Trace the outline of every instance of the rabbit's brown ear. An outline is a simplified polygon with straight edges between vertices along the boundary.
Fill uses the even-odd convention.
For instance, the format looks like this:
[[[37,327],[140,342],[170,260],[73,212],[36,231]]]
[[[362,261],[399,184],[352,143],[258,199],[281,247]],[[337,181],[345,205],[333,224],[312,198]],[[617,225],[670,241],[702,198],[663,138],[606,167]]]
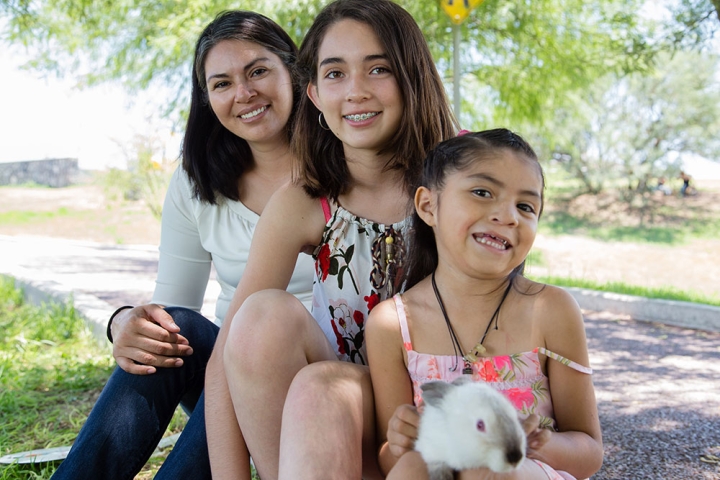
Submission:
[[[448,383],[440,381],[432,381],[421,385],[423,402],[428,405],[439,407],[442,400],[449,390],[456,387]]]

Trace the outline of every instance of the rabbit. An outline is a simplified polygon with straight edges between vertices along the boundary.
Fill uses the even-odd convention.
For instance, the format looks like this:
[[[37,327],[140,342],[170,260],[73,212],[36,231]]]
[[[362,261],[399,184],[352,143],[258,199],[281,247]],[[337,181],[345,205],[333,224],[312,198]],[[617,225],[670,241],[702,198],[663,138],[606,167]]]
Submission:
[[[464,376],[451,383],[433,381],[422,385],[424,406],[415,447],[427,464],[431,480],[453,480],[453,471],[485,467],[497,473],[512,471],[520,466],[526,454],[527,439],[513,406],[503,395],[484,383],[473,382]]]

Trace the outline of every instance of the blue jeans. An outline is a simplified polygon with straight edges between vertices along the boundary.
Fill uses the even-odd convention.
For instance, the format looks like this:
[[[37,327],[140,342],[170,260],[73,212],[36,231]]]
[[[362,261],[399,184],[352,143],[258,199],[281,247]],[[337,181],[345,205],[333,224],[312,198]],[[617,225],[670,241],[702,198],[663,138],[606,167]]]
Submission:
[[[211,479],[206,437],[203,394],[205,369],[217,336],[219,328],[200,314],[184,308],[172,307],[166,309],[189,342],[193,349],[193,354],[184,358],[184,366],[177,368],[160,368],[152,375],[132,375],[119,368],[115,369],[74,443],[71,450],[52,478],[56,480],[67,479],[77,480],[86,479],[133,479],[145,464],[161,439],[178,405],[182,406],[191,416],[175,446],[157,474],[156,479]]]

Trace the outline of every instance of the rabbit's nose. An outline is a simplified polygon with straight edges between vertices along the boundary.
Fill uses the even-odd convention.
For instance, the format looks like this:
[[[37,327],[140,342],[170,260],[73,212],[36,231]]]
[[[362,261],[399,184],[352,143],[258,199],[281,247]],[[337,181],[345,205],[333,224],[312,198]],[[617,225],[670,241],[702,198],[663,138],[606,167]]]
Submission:
[[[518,448],[511,448],[506,453],[506,458],[507,462],[511,465],[515,465],[519,463],[523,459],[524,455],[522,451]]]

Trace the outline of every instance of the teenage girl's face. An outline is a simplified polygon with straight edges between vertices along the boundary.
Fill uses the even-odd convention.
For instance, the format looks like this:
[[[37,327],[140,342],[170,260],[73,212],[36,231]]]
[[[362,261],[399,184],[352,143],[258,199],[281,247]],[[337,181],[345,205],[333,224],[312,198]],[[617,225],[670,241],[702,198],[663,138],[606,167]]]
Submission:
[[[237,136],[243,138],[253,147],[287,142],[285,134],[285,128],[292,110],[293,96],[291,76],[279,57],[263,47],[253,42],[238,40],[224,40],[215,45],[209,52],[205,60],[206,80],[210,105],[222,125]]]
[[[500,149],[492,157],[472,162],[467,168],[447,175],[442,191],[435,192],[422,187],[418,190],[415,200],[419,215],[432,227],[435,233],[440,263],[466,272],[475,278],[504,278],[526,258],[534,242],[541,205],[542,180],[538,164],[533,160],[508,149]]]
[[[398,129],[404,108],[399,88],[386,53],[374,32],[368,25],[352,20],[341,20],[328,29],[319,49],[318,60],[317,85],[309,84],[307,91],[310,98],[323,115],[328,126],[343,143],[346,156],[350,158],[354,152],[370,152],[374,155],[385,146]]]

